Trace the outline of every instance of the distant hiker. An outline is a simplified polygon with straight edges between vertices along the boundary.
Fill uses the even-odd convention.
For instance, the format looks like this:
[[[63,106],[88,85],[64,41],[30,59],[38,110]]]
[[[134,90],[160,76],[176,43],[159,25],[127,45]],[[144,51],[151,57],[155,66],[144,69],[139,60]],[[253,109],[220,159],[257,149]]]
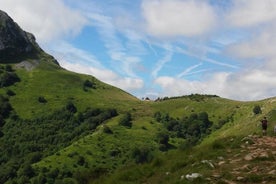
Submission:
[[[276,124],[274,127],[274,134],[276,134]]]
[[[266,136],[267,126],[268,122],[265,116],[262,121],[261,119],[262,131],[264,136],[265,134]]]

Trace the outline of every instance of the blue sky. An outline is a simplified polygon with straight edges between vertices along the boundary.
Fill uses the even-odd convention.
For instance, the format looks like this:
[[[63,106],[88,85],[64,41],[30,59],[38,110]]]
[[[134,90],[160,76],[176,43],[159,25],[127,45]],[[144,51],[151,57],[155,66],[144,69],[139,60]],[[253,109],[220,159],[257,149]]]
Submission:
[[[43,49],[54,56],[65,69],[92,75],[105,82],[118,87],[140,98],[144,97],[157,98],[157,97],[187,95],[193,93],[214,94],[227,98],[239,100],[256,100],[276,96],[276,0],[270,0],[131,0],[51,0],[51,4],[45,0],[0,0],[0,6],[2,10],[7,12],[24,30],[32,32]]]

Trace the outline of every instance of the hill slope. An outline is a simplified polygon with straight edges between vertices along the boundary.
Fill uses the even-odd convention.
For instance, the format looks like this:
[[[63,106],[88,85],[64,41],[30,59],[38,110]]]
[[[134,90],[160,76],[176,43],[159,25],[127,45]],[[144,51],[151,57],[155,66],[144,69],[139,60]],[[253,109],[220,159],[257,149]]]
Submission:
[[[275,144],[276,138],[273,129],[276,121],[275,114],[276,102],[275,98],[268,99],[256,102],[238,102],[219,98],[207,99],[203,102],[189,102],[183,98],[166,101],[154,104],[155,108],[162,109],[169,106],[170,108],[164,111],[174,114],[186,114],[185,109],[191,108],[194,112],[204,110],[209,114],[214,113],[214,122],[217,114],[221,119],[230,114],[234,119],[225,124],[219,129],[204,138],[202,142],[193,148],[188,148],[180,144],[177,149],[159,155],[154,158],[152,162],[141,165],[128,165],[118,170],[113,174],[108,177],[102,177],[96,180],[91,178],[90,183],[223,183],[227,184],[242,183],[275,183],[275,165],[276,159]],[[268,136],[262,137],[261,129],[259,121],[265,114],[268,118],[270,123],[268,129]],[[263,114],[253,115],[252,109],[257,104],[262,106]],[[192,176],[201,176],[193,180]]]
[[[0,12],[0,55],[0,183],[134,183],[191,183],[184,177],[188,174],[198,173],[200,177],[191,182],[196,183],[237,183],[248,182],[252,183],[269,182],[275,180],[274,174],[275,166],[267,162],[275,163],[274,138],[268,137],[261,138],[259,121],[265,114],[270,122],[267,135],[272,136],[273,123],[276,122],[276,98],[253,102],[242,102],[225,99],[212,95],[192,95],[158,101],[141,101],[122,90],[104,83],[91,76],[78,74],[62,69],[54,58],[41,50],[37,44],[4,13]],[[254,114],[252,109],[257,106],[261,107],[262,113]],[[7,36],[1,36],[4,33],[17,35],[6,41]],[[13,29],[8,30],[6,25],[12,25]],[[270,149],[265,152],[256,152],[262,149]],[[25,52],[28,47],[32,47],[31,52]],[[250,170],[257,171],[259,175],[254,174]],[[25,44],[15,44],[21,40]],[[268,167],[272,172],[267,172]]]

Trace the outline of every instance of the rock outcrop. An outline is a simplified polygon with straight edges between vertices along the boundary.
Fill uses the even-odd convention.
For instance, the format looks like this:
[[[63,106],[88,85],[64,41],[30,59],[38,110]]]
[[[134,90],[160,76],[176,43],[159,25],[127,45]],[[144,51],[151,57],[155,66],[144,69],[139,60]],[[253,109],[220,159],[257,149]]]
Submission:
[[[14,22],[12,18],[11,18],[4,12],[0,10],[0,63],[4,63],[12,61],[21,60],[27,57],[34,56],[39,53],[41,49],[36,42],[35,39],[34,35],[31,34],[22,30],[17,23]]]

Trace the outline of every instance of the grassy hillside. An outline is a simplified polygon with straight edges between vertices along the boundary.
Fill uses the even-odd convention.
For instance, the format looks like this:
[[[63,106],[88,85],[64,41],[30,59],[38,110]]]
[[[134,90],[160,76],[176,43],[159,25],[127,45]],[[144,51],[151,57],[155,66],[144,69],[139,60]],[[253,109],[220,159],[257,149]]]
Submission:
[[[19,116],[23,118],[29,118],[38,116],[46,113],[50,113],[57,109],[63,107],[66,102],[71,101],[76,105],[78,109],[83,110],[89,107],[110,107],[116,105],[117,110],[122,110],[130,108],[136,103],[139,103],[138,99],[117,88],[111,86],[103,83],[93,77],[87,75],[83,75],[67,71],[52,63],[45,61],[41,61],[35,69],[28,71],[25,69],[17,69],[16,72],[21,81],[10,87],[0,89],[0,93],[5,94],[8,89],[12,90],[16,95],[10,98],[10,102]],[[85,87],[83,83],[87,80],[93,83],[93,88]],[[43,97],[46,99],[47,103],[39,103],[38,98]]]
[[[0,147],[2,155],[0,159],[1,182],[10,183],[14,182],[19,183],[185,183],[190,181],[186,180],[183,175],[195,172],[205,176],[194,183],[210,182],[216,183],[215,179],[211,177],[216,172],[220,173],[219,168],[211,168],[208,159],[218,163],[220,158],[230,157],[238,153],[241,148],[243,138],[249,135],[261,135],[259,121],[263,116],[267,116],[270,123],[268,129],[269,135],[272,135],[273,126],[276,121],[276,98],[253,102],[243,102],[230,100],[208,95],[192,95],[158,101],[141,101],[129,94],[115,87],[105,84],[91,76],[78,74],[64,70],[46,57],[39,60],[29,60],[27,64],[20,67],[16,64],[12,65],[13,70],[4,64],[0,74],[4,81],[3,74],[17,75],[20,80],[0,87],[0,103],[5,105],[9,104],[14,109],[6,108],[10,112],[6,116],[0,117]],[[252,109],[256,106],[261,107],[262,114],[254,114]],[[226,172],[222,174],[228,180],[234,180],[232,175]],[[227,154],[230,146],[232,153]],[[206,160],[205,164],[200,164],[202,160]]]
[[[154,109],[170,113],[177,117],[185,116],[191,112],[202,111],[207,111],[213,121],[219,123],[220,119],[231,116],[232,120],[223,125],[220,129],[214,131],[209,135],[203,139],[201,143],[192,148],[184,148],[180,146],[163,154],[159,154],[149,163],[141,165],[129,165],[118,170],[113,174],[108,177],[104,176],[97,180],[91,178],[90,183],[258,183],[263,182],[270,183],[274,183],[275,179],[271,170],[276,168],[272,166],[276,161],[275,153],[276,147],[276,142],[273,131],[273,128],[276,123],[276,99],[273,98],[255,102],[241,102],[218,98],[207,98],[202,101],[194,101],[186,97],[159,102],[150,104]],[[268,135],[272,137],[271,139],[264,139],[262,144],[256,144],[260,147],[254,147],[255,152],[250,152],[250,145],[254,145],[262,134],[259,120],[267,116],[270,123],[268,127]],[[200,178],[187,180],[185,176],[193,173],[199,173]],[[254,114],[252,110],[258,104],[262,109],[262,114]],[[246,160],[249,154],[253,156],[252,160]],[[263,149],[268,151],[259,152]],[[271,163],[268,166],[267,162]],[[253,170],[255,172],[248,172]]]

